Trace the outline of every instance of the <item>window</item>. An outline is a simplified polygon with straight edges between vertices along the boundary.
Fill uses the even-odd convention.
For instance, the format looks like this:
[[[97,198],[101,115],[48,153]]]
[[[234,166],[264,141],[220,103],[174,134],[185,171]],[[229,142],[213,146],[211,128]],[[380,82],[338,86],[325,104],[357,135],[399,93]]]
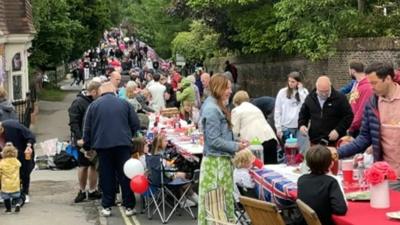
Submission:
[[[20,75],[14,75],[13,78],[13,99],[15,100],[22,99],[22,76]]]

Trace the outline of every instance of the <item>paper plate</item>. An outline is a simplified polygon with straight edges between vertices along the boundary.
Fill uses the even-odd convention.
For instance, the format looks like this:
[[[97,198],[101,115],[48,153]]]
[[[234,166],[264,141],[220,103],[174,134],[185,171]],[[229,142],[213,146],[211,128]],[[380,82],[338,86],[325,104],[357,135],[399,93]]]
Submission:
[[[388,218],[393,219],[400,219],[400,211],[396,211],[394,212],[387,212],[386,214]]]
[[[360,191],[356,192],[346,193],[346,199],[352,201],[369,201],[370,199],[370,192],[368,191]]]

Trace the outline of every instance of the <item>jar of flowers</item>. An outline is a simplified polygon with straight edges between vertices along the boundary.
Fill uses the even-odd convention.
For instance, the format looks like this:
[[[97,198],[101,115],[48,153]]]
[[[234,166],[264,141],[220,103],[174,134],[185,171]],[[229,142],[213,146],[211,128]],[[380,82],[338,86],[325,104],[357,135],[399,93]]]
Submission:
[[[365,180],[370,186],[371,197],[370,204],[372,208],[386,208],[390,207],[389,185],[388,182],[390,180],[396,180],[397,176],[395,171],[387,162],[383,161],[379,161],[374,163],[371,167],[365,170],[364,176]]]

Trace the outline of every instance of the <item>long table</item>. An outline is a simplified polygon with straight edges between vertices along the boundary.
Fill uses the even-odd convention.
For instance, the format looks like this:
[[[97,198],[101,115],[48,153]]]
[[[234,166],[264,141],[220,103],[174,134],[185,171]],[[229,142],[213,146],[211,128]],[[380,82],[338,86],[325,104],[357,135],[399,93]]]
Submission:
[[[252,170],[251,174],[256,184],[256,191],[260,199],[277,204],[280,208],[294,203],[297,198],[297,180],[301,175],[295,172],[295,168],[285,166],[287,165],[265,165],[264,168],[257,170]],[[333,215],[333,219],[337,225],[390,225],[395,224],[400,225],[400,220],[395,220],[389,219],[386,215],[387,212],[400,211],[400,192],[394,191],[390,191],[391,206],[387,209],[374,209],[370,207],[370,203],[368,201],[364,202],[360,201],[348,201],[348,210],[346,215],[342,216]]]
[[[387,212],[400,211],[400,192],[394,191],[390,191],[390,200],[391,206],[387,209],[375,209],[371,208],[369,202],[356,202],[348,201],[348,213],[344,216],[338,216],[334,215],[333,219],[337,225],[391,225],[400,224],[400,220],[393,220],[389,219],[386,215]]]

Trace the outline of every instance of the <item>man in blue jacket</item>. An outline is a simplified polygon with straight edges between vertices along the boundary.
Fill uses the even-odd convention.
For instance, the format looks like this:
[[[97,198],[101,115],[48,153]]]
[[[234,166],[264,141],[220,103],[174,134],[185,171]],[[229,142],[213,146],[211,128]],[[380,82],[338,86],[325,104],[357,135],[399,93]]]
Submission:
[[[129,187],[130,180],[124,175],[123,168],[125,162],[130,158],[132,139],[134,135],[138,130],[140,126],[140,122],[134,109],[127,101],[118,98],[115,93],[115,88],[109,81],[100,87],[101,97],[90,104],[85,117],[83,132],[84,149],[89,150],[93,149],[97,151],[99,162],[100,186],[103,192],[102,199],[102,207],[103,205],[102,216],[111,216],[111,207],[115,204],[116,184],[116,178],[121,186],[123,204],[127,216],[134,215],[135,198]]]
[[[393,67],[390,63],[382,62],[378,62],[370,65],[366,68],[367,77],[373,88],[374,94],[365,106],[360,133],[354,141],[337,149],[338,158],[348,157],[363,152],[372,144],[374,161],[387,161],[400,175],[400,140],[399,136],[400,130],[400,85],[394,81],[394,71]],[[334,149],[331,150],[335,153]]]

